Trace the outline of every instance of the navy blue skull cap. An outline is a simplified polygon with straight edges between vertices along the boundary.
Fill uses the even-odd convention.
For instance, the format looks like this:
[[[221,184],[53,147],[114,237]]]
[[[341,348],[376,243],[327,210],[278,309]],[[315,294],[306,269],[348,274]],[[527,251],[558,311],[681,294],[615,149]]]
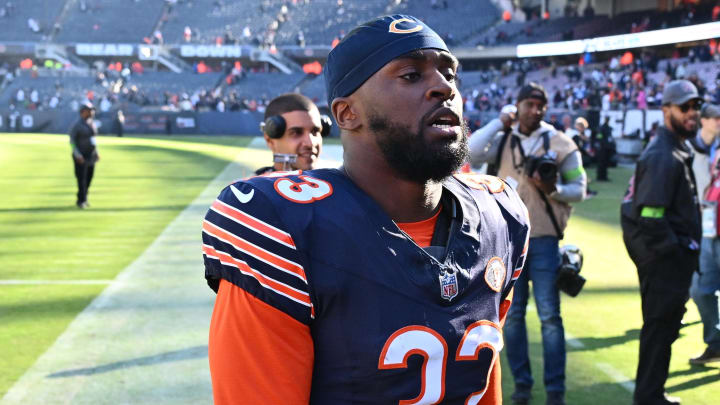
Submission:
[[[421,49],[436,49],[449,52],[446,44],[438,34],[414,16],[397,14],[379,17],[360,25],[347,34],[343,39],[329,54],[324,70],[324,75],[329,105],[331,106],[334,99],[350,95],[375,73],[392,60],[407,53]]]

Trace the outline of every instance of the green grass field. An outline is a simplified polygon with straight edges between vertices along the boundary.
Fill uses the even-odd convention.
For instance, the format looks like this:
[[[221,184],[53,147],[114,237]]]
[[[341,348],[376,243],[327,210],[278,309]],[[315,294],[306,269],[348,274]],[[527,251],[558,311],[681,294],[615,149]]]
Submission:
[[[632,404],[632,395],[626,386],[634,381],[641,319],[640,301],[636,271],[625,250],[619,225],[619,205],[632,173],[630,169],[617,168],[610,171],[611,183],[592,183],[591,188],[600,192],[596,197],[576,205],[563,243],[579,245],[583,249],[585,262],[582,273],[588,280],[579,296],[572,298],[563,294],[561,310],[567,334],[575,339],[568,342],[567,397],[569,404]],[[710,367],[690,367],[688,359],[700,353],[705,347],[702,341],[702,326],[694,303],[688,302],[685,319],[690,325],[682,329],[680,338],[674,344],[669,378],[666,388],[668,392],[683,399],[685,404],[712,405],[720,403],[720,363]],[[533,394],[535,404],[544,404],[544,390],[542,382],[542,351],[539,320],[534,309],[528,311],[528,325],[530,336],[532,366],[535,383]],[[505,397],[508,402],[513,385],[508,366],[504,361],[503,385]],[[589,170],[589,176],[594,178],[594,170]]]
[[[138,257],[173,219],[239,154],[243,169],[236,177],[242,177],[265,162],[267,155],[245,147],[251,138],[237,137],[178,137],[100,138],[101,159],[88,197],[92,208],[82,211],[75,208],[75,187],[67,135],[0,134],[0,185],[4,198],[0,199],[0,398],[52,343],[83,308],[104,289],[108,282]],[[619,202],[631,173],[626,169],[613,169],[610,174],[613,183],[595,183],[591,186],[601,193],[595,198],[577,205],[564,242],[580,245],[585,255],[584,275],[589,279],[584,290],[576,299],[563,296],[563,315],[568,335],[568,404],[630,404],[631,394],[627,387],[634,378],[640,322],[640,306],[635,269],[625,253],[618,225]],[[720,403],[720,367],[690,367],[686,359],[702,351],[701,326],[694,304],[689,303],[686,320],[690,322],[675,345],[667,391],[683,398],[686,404],[710,405]],[[529,309],[528,318],[535,384],[533,404],[544,404],[539,323],[533,309]],[[503,383],[507,402],[513,386],[508,366],[504,364]],[[60,281],[68,284],[48,284]]]
[[[16,134],[0,134],[0,189],[4,190],[0,205],[0,280],[34,280],[40,284],[0,285],[0,398],[38,356],[43,353],[74,317],[105,287],[101,280],[111,280],[149,245],[165,227],[228,163],[245,150],[241,148],[251,139],[243,137],[122,138],[99,138],[101,159],[97,166],[89,197],[92,208],[82,211],[74,206],[76,188],[67,136]],[[98,280],[101,284],[41,284],[46,281]],[[261,164],[249,155],[248,168]],[[250,174],[250,169],[237,177]]]

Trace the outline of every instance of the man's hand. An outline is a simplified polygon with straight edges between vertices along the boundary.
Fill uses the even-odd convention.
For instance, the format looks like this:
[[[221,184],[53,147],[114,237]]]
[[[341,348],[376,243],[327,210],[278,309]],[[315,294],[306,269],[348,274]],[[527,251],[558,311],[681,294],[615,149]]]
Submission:
[[[85,161],[82,155],[74,155],[74,157],[75,161],[79,164],[84,164],[85,162]]]
[[[553,178],[551,181],[547,182],[542,180],[536,171],[531,178],[530,176],[530,180],[533,185],[548,195],[557,190],[556,189],[557,178]]]
[[[100,160],[100,156],[99,153],[95,152],[95,160],[96,162]]]
[[[505,130],[509,130],[516,119],[517,114],[517,110],[516,106],[512,105],[507,105],[502,108],[499,118],[502,123]]]
[[[513,113],[500,113],[500,120],[503,124],[503,128],[506,129],[510,129],[510,128],[515,120],[515,114]]]

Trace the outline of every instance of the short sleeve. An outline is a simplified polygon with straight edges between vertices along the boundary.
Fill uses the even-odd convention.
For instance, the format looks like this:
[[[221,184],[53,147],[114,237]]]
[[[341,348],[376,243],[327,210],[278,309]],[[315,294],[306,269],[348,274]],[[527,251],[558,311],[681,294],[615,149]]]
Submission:
[[[669,154],[665,156],[659,153],[653,153],[646,156],[639,162],[636,170],[634,202],[636,209],[646,206],[657,207],[669,207],[673,201],[677,181],[677,177],[673,165],[674,160]]]
[[[245,182],[239,182],[225,188],[211,206],[206,215],[202,225],[203,255],[205,267],[205,276],[210,286],[216,291],[220,280],[224,279],[246,291],[253,296],[287,314],[305,324],[309,324],[313,316],[313,309],[305,269],[301,261],[301,257],[290,233],[286,231],[273,203],[257,188]]]

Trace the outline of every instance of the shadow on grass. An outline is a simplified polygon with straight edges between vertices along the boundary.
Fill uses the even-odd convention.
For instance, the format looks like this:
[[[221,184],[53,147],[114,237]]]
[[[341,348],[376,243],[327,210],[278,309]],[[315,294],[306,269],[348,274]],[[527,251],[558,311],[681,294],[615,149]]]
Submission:
[[[110,372],[120,369],[124,369],[132,367],[140,367],[163,363],[173,362],[186,360],[207,357],[208,353],[208,348],[205,344],[204,346],[196,346],[180,350],[171,351],[162,353],[156,355],[140,357],[117,362],[110,363],[94,367],[66,370],[54,373],[48,375],[47,378],[62,378],[80,376],[87,376]]]
[[[634,340],[639,340],[640,330],[639,328],[637,329],[630,329],[625,331],[623,335],[604,337],[576,337],[577,340],[581,341],[584,347],[577,348],[568,346],[567,350],[575,352],[588,351],[592,351],[617,345],[621,345]],[[685,325],[683,327],[691,326],[700,322],[699,320]],[[681,329],[679,338],[683,337],[682,328]]]
[[[623,335],[603,337],[576,337],[577,340],[581,341],[584,347],[568,347],[567,350],[575,352],[586,351],[592,351],[617,345],[621,345],[631,341],[639,339],[640,329],[630,329],[625,331]]]
[[[108,179],[119,180],[131,180],[135,181],[139,179],[141,180],[150,179],[176,179],[186,181],[210,181],[214,179],[214,175],[201,176],[189,176],[178,173],[173,175],[153,176],[144,175],[140,177],[136,176],[120,175],[108,175],[103,177]]]
[[[669,378],[680,376],[691,375],[700,373],[704,373],[709,371],[716,370],[720,373],[720,363],[715,367],[704,365],[691,365],[688,369],[676,371],[669,373]]]
[[[632,393],[621,384],[630,383],[634,381],[621,381],[619,382],[608,382],[596,383],[580,387],[567,392],[568,403],[589,404],[632,404]]]
[[[37,297],[27,298],[29,300],[0,305],[0,313],[4,318],[2,325],[8,325],[15,320],[22,322],[29,320],[39,320],[44,318],[60,316],[74,316],[74,312],[84,309],[96,295],[81,295],[83,296],[47,299],[41,299]],[[96,285],[100,288],[104,288],[104,285]]]
[[[671,393],[690,389],[713,383],[720,381],[720,372],[718,372],[697,378],[672,386],[666,386],[666,391]],[[713,369],[706,367],[697,367],[677,373],[671,373],[670,376],[693,374],[702,372],[706,372]]]
[[[148,206],[126,207],[103,207],[99,208],[91,207],[85,210],[91,212],[119,212],[142,211],[168,211],[181,210],[187,207],[187,205],[162,205],[158,206]],[[24,208],[14,208],[0,209],[0,213],[13,213],[30,212],[34,213],[41,212],[46,212],[51,213],[55,212],[78,211],[82,211],[73,205],[71,206],[32,207]]]
[[[640,295],[638,286],[612,286],[610,287],[586,287],[581,291],[580,295],[601,294],[637,294],[639,300]],[[564,298],[568,296],[563,296]]]

